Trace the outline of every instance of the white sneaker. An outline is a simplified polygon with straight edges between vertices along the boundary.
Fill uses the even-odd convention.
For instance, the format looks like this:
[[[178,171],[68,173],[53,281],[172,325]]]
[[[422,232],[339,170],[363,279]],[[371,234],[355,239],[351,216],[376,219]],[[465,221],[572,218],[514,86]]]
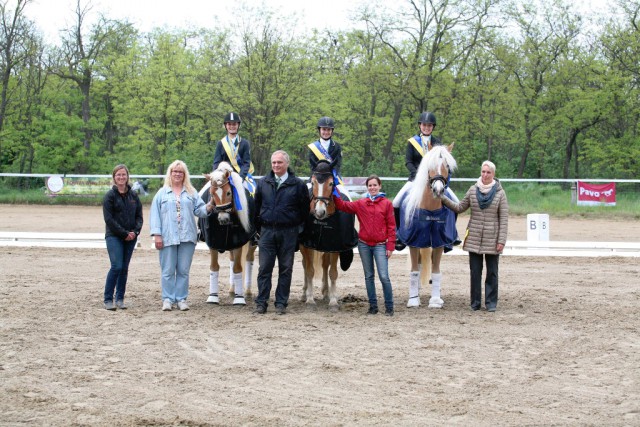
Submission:
[[[185,311],[189,310],[189,307],[186,301],[187,300],[182,300],[178,302],[177,305],[180,311]]]
[[[209,295],[206,302],[212,304],[219,304],[219,298],[218,294],[215,294],[213,293]]]
[[[166,298],[163,302],[162,310],[165,311],[171,311],[172,309],[172,305],[171,300],[167,299]]]

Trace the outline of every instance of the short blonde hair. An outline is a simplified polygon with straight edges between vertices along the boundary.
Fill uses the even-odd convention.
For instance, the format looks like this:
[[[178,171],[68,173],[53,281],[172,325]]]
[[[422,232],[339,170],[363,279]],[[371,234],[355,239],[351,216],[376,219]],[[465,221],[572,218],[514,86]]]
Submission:
[[[183,184],[189,194],[193,194],[197,193],[190,181],[190,174],[186,164],[181,160],[176,160],[170,164],[167,170],[164,181],[164,187],[171,188],[171,174],[173,170],[179,167],[184,171],[184,179]]]
[[[482,163],[481,168],[485,166],[485,165],[489,167],[493,174],[494,172],[494,175],[496,171],[496,167],[494,163],[488,160],[486,160]]]

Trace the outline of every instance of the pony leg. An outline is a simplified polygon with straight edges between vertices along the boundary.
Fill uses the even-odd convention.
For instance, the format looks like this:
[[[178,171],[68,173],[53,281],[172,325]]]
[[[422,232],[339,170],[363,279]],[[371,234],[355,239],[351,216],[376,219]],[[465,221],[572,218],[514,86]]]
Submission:
[[[330,258],[329,273],[330,284],[329,291],[329,310],[333,312],[338,311],[339,307],[337,293],[337,280],[338,274],[337,265],[339,258],[339,253],[332,253],[328,254]]]
[[[331,262],[330,258],[331,254],[329,253],[322,253],[321,257],[322,263],[322,292],[323,300],[329,301],[329,277],[328,277],[330,262]]]
[[[302,255],[302,259],[304,272],[304,281],[301,299],[302,302],[306,302],[308,308],[314,308],[315,310],[316,304],[313,295],[313,289],[314,265],[315,251],[307,248],[301,245],[300,247],[300,251]]]
[[[234,284],[233,279],[235,263],[235,258],[233,252],[234,251],[229,251],[229,286],[228,291],[230,296],[234,294]]]
[[[410,257],[411,265],[409,293],[409,298],[407,304],[407,308],[416,308],[420,306],[420,297],[419,293],[420,289],[420,273],[418,270],[418,266],[420,250],[418,248],[410,247]]]
[[[210,281],[209,286],[210,292],[206,302],[213,304],[219,304],[219,270],[218,255],[218,251],[210,248]]]
[[[233,274],[233,281],[235,292],[235,296],[233,301],[233,305],[241,305],[243,306],[247,304],[244,297],[243,288],[243,283],[242,272]]]
[[[444,302],[441,297],[441,287],[442,275],[439,267],[441,258],[443,251],[442,247],[432,251],[432,265],[431,282],[432,286],[431,293],[431,297],[429,303],[429,308],[443,308]]]
[[[244,270],[244,281],[245,295],[248,297],[252,295],[251,285],[252,283],[253,268],[255,256],[255,251],[256,247],[250,243],[246,244],[247,251],[245,259],[246,259]]]

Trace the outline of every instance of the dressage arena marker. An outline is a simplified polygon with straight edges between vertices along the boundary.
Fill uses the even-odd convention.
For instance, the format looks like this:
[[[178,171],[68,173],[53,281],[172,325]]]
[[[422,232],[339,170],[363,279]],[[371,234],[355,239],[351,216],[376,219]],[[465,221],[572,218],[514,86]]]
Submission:
[[[592,242],[570,241],[507,241],[503,252],[503,256],[536,256],[559,257],[640,257],[640,242]],[[0,246],[21,247],[85,248],[96,248],[101,249],[106,248],[104,233],[51,233],[29,232],[0,232]],[[458,246],[443,256],[468,255]],[[209,250],[205,243],[199,242],[195,248],[199,250]],[[136,248],[142,250],[144,238],[140,238],[137,243]],[[395,254],[408,255],[408,247]],[[153,248],[153,243],[148,247]],[[356,253],[357,248],[353,248]]]
[[[550,223],[548,214],[541,214],[535,213],[533,214],[528,214],[526,219],[527,223],[527,241],[549,241],[550,229]]]

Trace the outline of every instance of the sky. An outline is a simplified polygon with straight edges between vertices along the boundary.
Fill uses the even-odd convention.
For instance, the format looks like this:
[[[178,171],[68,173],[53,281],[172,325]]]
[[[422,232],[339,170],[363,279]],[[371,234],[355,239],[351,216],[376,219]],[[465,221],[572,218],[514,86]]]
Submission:
[[[199,27],[211,28],[233,22],[235,10],[241,2],[256,8],[264,3],[271,10],[278,10],[283,14],[288,16],[294,14],[298,17],[297,21],[303,24],[302,29],[309,28],[349,29],[353,25],[349,19],[357,5],[367,0],[223,0],[82,0],[82,5],[91,4],[92,8],[89,17],[95,17],[99,12],[112,19],[127,19],[134,24],[137,29],[143,32],[149,31],[156,27],[182,28]],[[59,39],[59,31],[73,24],[76,0],[33,0],[25,9],[26,15],[33,20],[44,34],[47,43],[56,43]],[[614,0],[574,0],[587,17],[603,14]],[[390,5],[397,5],[400,0],[379,0]],[[14,0],[9,0],[7,4],[11,7]]]
[[[158,27],[180,28],[199,27],[213,28],[217,25],[233,22],[235,10],[242,0],[223,1],[219,0],[90,0],[92,7],[90,15],[96,16],[99,12],[112,19],[128,19],[140,31],[146,32]],[[326,28],[337,29],[347,27],[349,13],[359,1],[355,0],[268,0],[263,3],[271,10],[278,10],[286,15],[295,14],[306,27],[322,29]],[[76,0],[32,0],[25,10],[26,15],[33,20],[44,34],[46,41],[53,43],[59,39],[59,31],[73,23],[75,14]],[[246,4],[257,7],[264,2],[257,0],[244,0]],[[81,5],[87,4],[87,0],[82,0]],[[14,0],[9,0],[9,8]]]

